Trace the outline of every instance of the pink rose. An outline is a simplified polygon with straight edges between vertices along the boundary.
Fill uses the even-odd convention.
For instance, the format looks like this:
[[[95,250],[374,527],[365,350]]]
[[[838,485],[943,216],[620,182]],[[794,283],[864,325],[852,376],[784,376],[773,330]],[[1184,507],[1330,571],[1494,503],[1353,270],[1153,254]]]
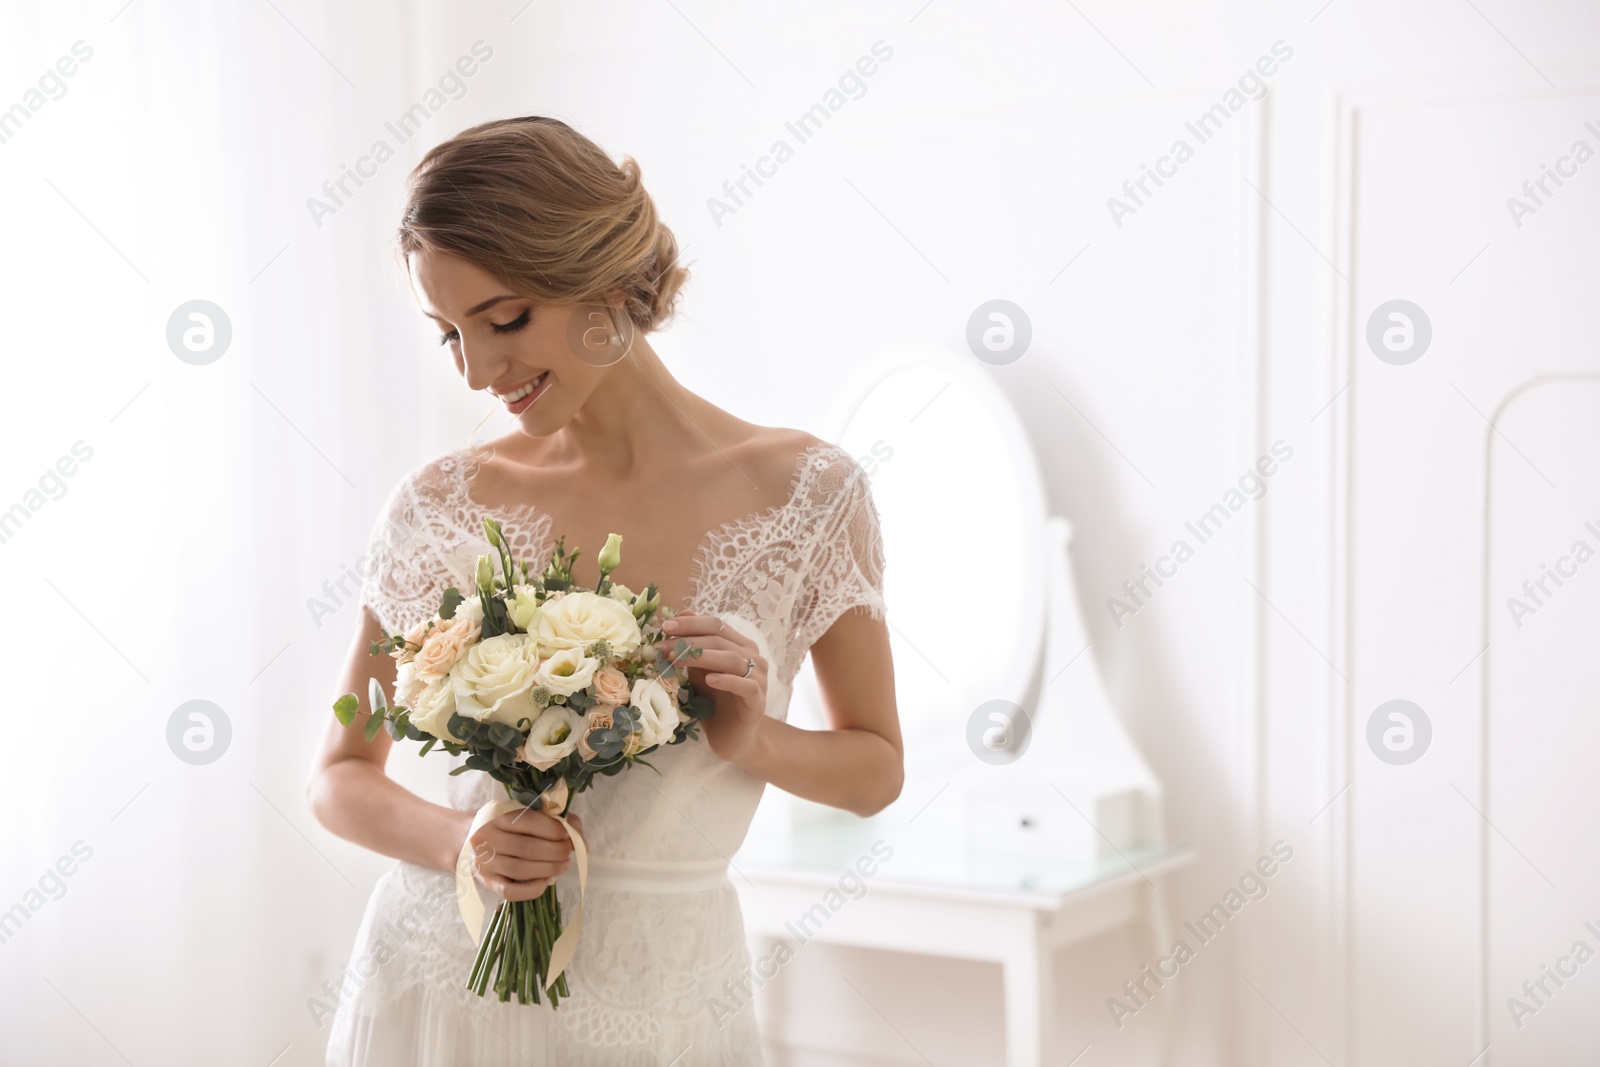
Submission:
[[[630,695],[630,685],[624,672],[612,666],[605,666],[596,673],[592,682],[599,702],[603,704],[622,705],[627,703]]]
[[[578,742],[577,749],[584,761],[592,761],[597,757],[597,753],[590,745],[588,739],[592,731],[610,728],[613,724],[612,714],[617,707],[613,704],[594,705],[586,714],[583,733]]]
[[[421,644],[434,620],[428,619],[419,623],[404,634],[404,646],[393,649],[390,654],[399,663],[406,663],[411,661],[417,649]]]
[[[676,701],[681,684],[680,679],[676,673],[670,676],[663,676],[659,680],[670,696]]]
[[[457,617],[440,623],[423,641],[421,650],[417,652],[414,662],[419,673],[440,676],[447,674],[469,647],[477,641],[481,631],[481,621],[474,619]]]

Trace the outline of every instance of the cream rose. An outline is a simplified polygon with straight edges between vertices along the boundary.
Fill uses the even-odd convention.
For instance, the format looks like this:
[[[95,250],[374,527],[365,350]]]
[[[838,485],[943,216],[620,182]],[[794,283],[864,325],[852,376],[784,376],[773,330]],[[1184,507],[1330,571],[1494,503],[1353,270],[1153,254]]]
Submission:
[[[630,605],[636,594],[623,584],[613,582],[607,592],[608,597],[626,605]]]
[[[566,705],[550,705],[534,720],[528,738],[518,753],[520,759],[539,770],[547,770],[577,748],[583,732],[583,718]]]
[[[643,635],[629,608],[616,600],[587,591],[574,591],[565,596],[545,603],[529,632],[535,635],[543,649],[583,648],[598,640],[608,641],[616,655],[627,655],[639,647]]]
[[[585,761],[593,761],[599,755],[590,744],[589,737],[594,731],[611,728],[614,724],[613,713],[616,709],[615,704],[601,704],[590,708],[584,717],[584,726],[576,749]]]
[[[673,697],[657,678],[640,678],[635,681],[632,691],[630,703],[640,711],[642,737],[641,748],[647,748],[670,741],[678,724],[688,718],[686,714],[680,720],[680,713]]]
[[[531,696],[538,664],[537,644],[530,636],[523,634],[504,634],[489,638],[471,646],[452,669],[449,676],[456,698],[458,711],[464,716],[482,722],[498,722],[518,728],[522,719],[536,719],[540,713]]]
[[[585,655],[581,648],[567,648],[559,651],[542,662],[534,675],[534,685],[544,687],[556,694],[568,696],[587,687],[601,664],[598,659]]]
[[[451,619],[439,622],[423,641],[412,662],[421,675],[440,676],[448,674],[465,652],[480,636],[480,621],[458,615]]]
[[[457,709],[456,695],[449,676],[434,678],[421,692],[411,706],[409,721],[419,729],[436,737],[460,743],[461,739],[452,734],[447,727],[450,719]]]
[[[594,675],[593,682],[597,699],[603,704],[620,705],[628,702],[630,694],[629,682],[625,673],[616,667],[607,665],[598,670]]]

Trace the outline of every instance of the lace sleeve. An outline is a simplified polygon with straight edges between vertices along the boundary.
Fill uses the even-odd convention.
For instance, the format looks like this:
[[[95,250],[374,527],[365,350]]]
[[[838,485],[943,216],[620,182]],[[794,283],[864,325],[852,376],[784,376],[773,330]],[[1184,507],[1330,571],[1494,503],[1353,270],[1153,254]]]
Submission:
[[[371,609],[386,633],[403,632],[436,613],[443,590],[462,581],[460,562],[452,548],[455,541],[452,519],[460,492],[459,457],[451,454],[412,470],[399,481],[382,507],[369,537],[360,602]]]
[[[821,518],[805,570],[803,590],[797,602],[795,621],[791,629],[793,646],[802,656],[846,611],[860,606],[876,619],[887,616],[883,585],[885,562],[879,519],[867,474],[849,453],[839,449],[828,451],[825,463],[810,487]]]

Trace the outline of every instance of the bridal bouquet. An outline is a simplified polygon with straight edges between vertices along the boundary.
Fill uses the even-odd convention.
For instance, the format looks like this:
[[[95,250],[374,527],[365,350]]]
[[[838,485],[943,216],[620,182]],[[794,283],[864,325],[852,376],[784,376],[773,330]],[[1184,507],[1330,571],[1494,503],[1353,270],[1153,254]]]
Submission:
[[[538,1002],[543,987],[553,1008],[569,993],[563,972],[581,927],[581,888],[586,879],[586,850],[582,839],[564,818],[573,797],[591,786],[597,775],[612,776],[640,762],[657,747],[695,738],[696,724],[712,715],[712,698],[693,689],[680,660],[701,654],[680,637],[672,647],[659,626],[677,612],[661,607],[654,583],[637,595],[608,577],[620,562],[621,537],[612,533],[598,556],[599,579],[592,591],[574,583],[572,569],[580,550],[567,552],[560,538],[541,574],[534,575],[524,562],[513,560],[497,523],[486,517],[483,527],[496,554],[478,557],[473,594],[446,589],[436,615],[405,634],[391,634],[370,646],[371,654],[387,652],[399,662],[392,704],[375,678],[368,689],[371,716],[364,730],[369,742],[385,724],[393,738],[421,741],[422,756],[437,747],[467,759],[451,774],[480,769],[505,786],[507,798],[480,809],[472,831],[502,812],[534,806],[558,819],[571,835],[580,875],[580,898],[571,927],[564,927],[554,882],[535,900],[500,903],[483,934],[466,987],[483,997],[491,982],[500,1001]],[[470,842],[462,851],[456,874],[463,915],[476,940],[484,913],[472,878]],[[345,694],[332,707],[341,724],[351,726],[359,706],[356,694]]]

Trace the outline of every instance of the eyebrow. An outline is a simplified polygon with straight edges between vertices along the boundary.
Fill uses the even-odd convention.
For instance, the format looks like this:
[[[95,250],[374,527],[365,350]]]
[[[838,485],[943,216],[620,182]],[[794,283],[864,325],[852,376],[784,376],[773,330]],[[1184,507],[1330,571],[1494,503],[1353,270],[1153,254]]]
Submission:
[[[505,301],[520,299],[515,294],[503,294],[489,299],[468,310],[464,316],[469,318]],[[425,311],[427,316],[437,321],[446,321],[432,311]]]

